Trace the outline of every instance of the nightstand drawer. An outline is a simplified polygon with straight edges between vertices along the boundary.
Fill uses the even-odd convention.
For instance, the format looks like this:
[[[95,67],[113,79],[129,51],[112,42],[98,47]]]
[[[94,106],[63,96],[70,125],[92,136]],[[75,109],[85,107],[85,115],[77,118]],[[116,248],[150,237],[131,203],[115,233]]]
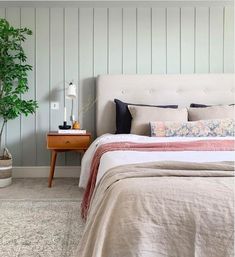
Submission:
[[[61,136],[53,135],[49,135],[47,141],[47,147],[50,149],[87,149],[90,143],[90,136],[88,135],[71,136],[67,135]]]

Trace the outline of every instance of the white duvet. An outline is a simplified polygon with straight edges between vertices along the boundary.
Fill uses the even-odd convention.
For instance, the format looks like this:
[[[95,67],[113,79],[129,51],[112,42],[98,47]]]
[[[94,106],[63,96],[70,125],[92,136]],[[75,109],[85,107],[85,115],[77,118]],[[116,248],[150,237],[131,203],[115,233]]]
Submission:
[[[102,176],[110,169],[120,165],[140,163],[149,162],[170,160],[171,161],[196,162],[200,163],[201,162],[230,161],[234,161],[234,152],[230,151],[217,151],[213,152],[205,151],[188,151],[172,152],[173,151],[158,152],[114,151],[104,153],[101,159],[96,183],[98,183]],[[116,135],[110,134],[105,134],[94,141],[86,152],[82,160],[81,172],[79,184],[79,187],[85,188],[87,184],[89,178],[91,162],[96,150],[100,145],[112,142],[130,141],[131,142],[163,142],[186,141],[207,140],[211,140],[215,139],[220,140],[225,139],[218,137],[205,137],[196,138],[182,137],[152,137],[142,136],[127,134]]]

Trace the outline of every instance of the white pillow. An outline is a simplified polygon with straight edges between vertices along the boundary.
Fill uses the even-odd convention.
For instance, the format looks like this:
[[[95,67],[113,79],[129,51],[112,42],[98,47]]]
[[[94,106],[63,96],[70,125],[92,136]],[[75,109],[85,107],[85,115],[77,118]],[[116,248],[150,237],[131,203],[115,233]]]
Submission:
[[[234,117],[234,105],[222,105],[220,106],[211,106],[203,108],[189,108],[188,111],[189,121],[205,120],[214,119],[233,119]]]
[[[178,109],[166,108],[152,107],[140,106],[136,106],[128,105],[129,110],[132,116],[131,133],[130,131],[131,134],[144,135],[150,135],[149,126],[149,122],[150,120],[159,121],[172,121],[187,122],[188,120],[188,115],[187,108]]]

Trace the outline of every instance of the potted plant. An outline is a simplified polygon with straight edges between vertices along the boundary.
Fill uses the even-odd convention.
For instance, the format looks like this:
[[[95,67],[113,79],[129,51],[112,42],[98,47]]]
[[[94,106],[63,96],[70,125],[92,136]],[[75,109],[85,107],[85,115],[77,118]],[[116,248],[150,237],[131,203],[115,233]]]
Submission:
[[[26,36],[32,35],[32,31],[26,28],[15,28],[10,25],[8,21],[4,19],[0,19],[0,187],[6,186],[11,184],[12,163],[12,159],[11,155],[7,149],[2,143],[2,139],[4,128],[8,120],[13,120],[22,114],[27,115],[36,111],[37,106],[37,102],[33,100],[23,100],[23,94],[29,90],[27,76],[28,71],[32,70],[32,67],[26,63],[27,59],[22,46],[22,42],[26,41]]]

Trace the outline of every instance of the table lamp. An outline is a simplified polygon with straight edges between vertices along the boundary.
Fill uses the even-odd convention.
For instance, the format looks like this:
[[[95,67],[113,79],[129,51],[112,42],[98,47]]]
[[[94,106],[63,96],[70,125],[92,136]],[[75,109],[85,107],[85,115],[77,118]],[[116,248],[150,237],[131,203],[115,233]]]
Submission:
[[[72,125],[74,120],[74,115],[73,111],[74,107],[74,102],[73,102],[77,95],[76,92],[76,85],[75,85],[71,82],[70,82],[68,87],[67,90],[66,98],[70,99],[72,100],[72,104],[71,111],[70,120],[72,121]],[[72,127],[69,125],[67,125],[67,119],[66,104],[64,107],[64,120],[63,125],[61,125],[60,124],[59,129],[69,129]]]

